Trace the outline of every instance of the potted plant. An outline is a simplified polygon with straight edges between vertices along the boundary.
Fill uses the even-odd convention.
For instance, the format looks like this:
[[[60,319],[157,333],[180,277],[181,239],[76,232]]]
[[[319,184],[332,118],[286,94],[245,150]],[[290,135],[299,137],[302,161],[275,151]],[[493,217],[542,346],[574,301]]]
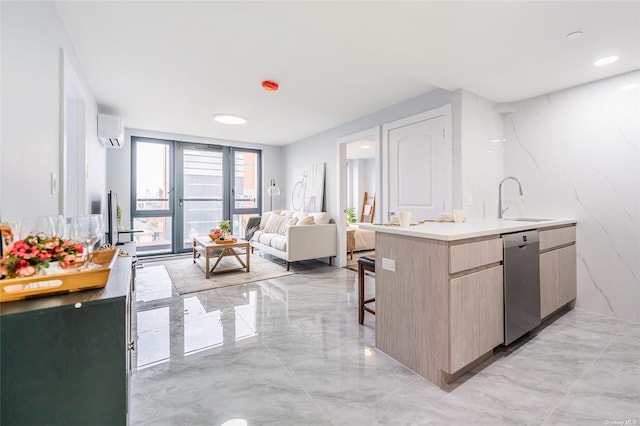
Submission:
[[[356,223],[355,208],[356,207],[350,207],[346,209],[347,218],[347,222],[350,223]]]
[[[219,223],[219,229],[221,230],[223,237],[224,237],[228,236],[230,228],[230,221],[228,220],[221,220]]]

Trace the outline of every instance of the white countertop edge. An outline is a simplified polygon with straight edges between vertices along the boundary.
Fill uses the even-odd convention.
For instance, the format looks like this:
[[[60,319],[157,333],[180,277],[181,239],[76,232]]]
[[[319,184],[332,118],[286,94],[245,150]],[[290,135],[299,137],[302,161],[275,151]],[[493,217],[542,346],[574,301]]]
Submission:
[[[358,226],[362,229],[373,230],[379,232],[445,241],[453,241],[523,231],[535,229],[540,229],[559,226],[576,224],[578,219],[572,218],[558,218],[541,222],[519,221],[504,219],[483,219],[469,219],[463,223],[443,222],[426,222],[422,224],[410,226],[409,228],[401,228],[398,226],[390,226],[359,223]]]

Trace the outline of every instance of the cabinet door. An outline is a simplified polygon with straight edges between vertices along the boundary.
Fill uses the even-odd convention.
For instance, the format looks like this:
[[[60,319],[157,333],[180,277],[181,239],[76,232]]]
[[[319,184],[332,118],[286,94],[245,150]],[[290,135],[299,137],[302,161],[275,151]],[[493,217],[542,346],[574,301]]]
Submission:
[[[503,289],[503,266],[498,266],[450,280],[450,336],[449,359],[449,373],[453,373],[492,349],[503,342],[504,334]]]
[[[0,424],[51,425],[126,425],[127,388],[125,366],[125,298],[116,298],[94,303],[84,303],[78,308],[71,306],[34,311],[24,314],[3,316],[1,323],[1,413]]]
[[[575,299],[577,294],[576,263],[576,246],[572,245],[559,249],[540,254],[540,266],[541,318],[544,318],[565,304]]]

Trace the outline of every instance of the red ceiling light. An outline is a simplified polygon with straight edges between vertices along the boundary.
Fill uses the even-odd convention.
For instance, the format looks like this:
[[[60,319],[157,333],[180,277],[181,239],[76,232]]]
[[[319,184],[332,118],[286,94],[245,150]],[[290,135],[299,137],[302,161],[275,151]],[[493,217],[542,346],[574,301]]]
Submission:
[[[267,91],[277,91],[279,87],[278,83],[272,81],[266,80],[262,82],[262,87]]]

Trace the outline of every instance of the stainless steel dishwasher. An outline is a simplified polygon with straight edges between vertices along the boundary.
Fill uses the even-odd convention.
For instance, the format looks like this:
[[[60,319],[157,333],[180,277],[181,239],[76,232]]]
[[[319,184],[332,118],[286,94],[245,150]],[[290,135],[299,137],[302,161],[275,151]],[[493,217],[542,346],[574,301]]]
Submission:
[[[540,286],[539,263],[539,238],[537,230],[521,232],[502,235],[504,251],[503,263],[504,279],[504,345],[508,345],[541,323],[540,312]]]

